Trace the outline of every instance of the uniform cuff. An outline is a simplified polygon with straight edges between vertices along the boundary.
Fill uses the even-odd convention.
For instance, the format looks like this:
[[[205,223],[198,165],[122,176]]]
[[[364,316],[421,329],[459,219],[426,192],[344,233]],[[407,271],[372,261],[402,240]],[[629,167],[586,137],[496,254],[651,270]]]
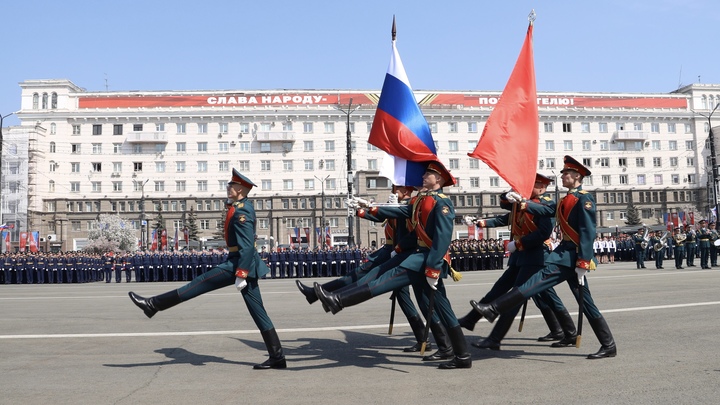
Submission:
[[[484,219],[480,219],[476,221],[476,225],[479,227],[485,227],[486,223]]]
[[[441,273],[440,270],[439,270],[428,268],[427,267],[425,273],[426,277],[427,277],[435,279],[438,279]]]
[[[237,268],[235,272],[235,276],[241,278],[247,278],[249,274],[249,271],[247,270]]]
[[[519,239],[515,241],[515,245],[517,250],[520,251],[524,250],[524,247],[522,243],[521,239]]]
[[[581,268],[587,270],[591,270],[591,266],[590,263],[592,263],[588,260],[586,260],[578,259],[576,262],[576,267]]]

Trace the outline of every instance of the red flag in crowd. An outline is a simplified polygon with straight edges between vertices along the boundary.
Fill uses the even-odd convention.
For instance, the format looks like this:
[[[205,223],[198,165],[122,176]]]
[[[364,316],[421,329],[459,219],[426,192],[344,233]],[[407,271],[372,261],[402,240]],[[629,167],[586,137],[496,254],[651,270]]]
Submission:
[[[539,124],[536,87],[533,57],[533,23],[531,19],[527,32],[525,41],[517,61],[500,99],[488,119],[475,150],[467,155],[483,161],[510,185],[515,190],[527,199],[531,196],[536,174],[538,156]]]

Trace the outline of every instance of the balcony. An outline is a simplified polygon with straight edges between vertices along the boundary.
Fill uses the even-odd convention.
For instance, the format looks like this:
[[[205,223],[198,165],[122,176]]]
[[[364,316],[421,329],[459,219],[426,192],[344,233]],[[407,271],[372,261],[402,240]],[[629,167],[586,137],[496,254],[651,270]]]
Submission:
[[[168,135],[164,132],[133,132],[128,134],[126,138],[126,142],[131,143],[168,143]]]
[[[259,142],[294,142],[295,138],[294,133],[289,131],[257,131],[255,134],[255,140]]]
[[[623,141],[627,140],[632,141],[645,141],[649,139],[648,133],[643,131],[616,131],[614,135],[615,135],[615,140],[619,141]]]

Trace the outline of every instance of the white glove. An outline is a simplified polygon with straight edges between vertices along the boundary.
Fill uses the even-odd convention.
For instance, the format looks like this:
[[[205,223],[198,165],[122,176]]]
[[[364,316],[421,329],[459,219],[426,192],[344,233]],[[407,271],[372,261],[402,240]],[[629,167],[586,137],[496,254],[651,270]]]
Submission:
[[[517,250],[515,241],[513,240],[514,241],[510,241],[507,246],[507,251],[510,253],[512,253],[516,251]]]
[[[236,277],[235,286],[238,291],[240,291],[247,287],[247,282],[246,278]]]
[[[585,275],[587,272],[587,270],[582,268],[577,267],[576,266],[575,271],[578,277],[578,282],[580,286],[584,286],[585,284]]]
[[[368,201],[364,199],[357,197],[352,197],[357,201],[357,205],[364,208],[372,206],[370,205],[372,204]]]
[[[509,191],[511,192],[506,193],[506,198],[509,202],[514,203],[523,201],[523,197],[518,193],[514,191]]]
[[[391,250],[390,257],[391,258],[392,258],[396,256],[397,254],[397,252],[393,250],[392,252]]]
[[[426,277],[426,280],[432,290],[437,290],[437,286],[439,279],[437,279],[430,277]]]
[[[345,202],[348,207],[348,208],[357,209],[359,205],[358,206],[357,198],[353,197],[354,198],[347,198],[346,197]]]
[[[463,217],[464,223],[468,226],[470,226],[475,225],[476,217],[470,216],[465,216]]]
[[[397,204],[399,200],[398,200],[398,195],[393,193],[389,195],[388,199],[388,203],[395,204]]]

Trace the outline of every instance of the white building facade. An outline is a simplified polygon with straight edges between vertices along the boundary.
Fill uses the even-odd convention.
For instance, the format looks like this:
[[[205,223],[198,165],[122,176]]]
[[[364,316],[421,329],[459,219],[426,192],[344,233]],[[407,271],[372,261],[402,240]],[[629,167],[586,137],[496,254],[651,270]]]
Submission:
[[[161,218],[170,236],[195,215],[201,239],[219,238],[223,227],[225,185],[234,167],[258,184],[251,194],[258,216],[258,238],[274,245],[301,241],[313,246],[323,244],[316,231],[324,223],[329,227],[335,243],[348,241],[348,215],[343,201],[348,192],[348,178],[353,180],[353,194],[384,201],[391,187],[378,171],[385,153],[367,143],[380,91],[313,90],[88,92],[67,80],[29,80],[21,83],[21,126],[9,130],[26,134],[28,141],[26,186],[27,194],[26,221],[17,225],[45,236],[45,249],[72,250],[82,242],[100,214],[117,213],[132,223],[143,242],[149,240],[147,231]],[[592,169],[585,188],[594,193],[598,204],[598,227],[609,233],[624,226],[625,212],[631,200],[641,212],[644,223],[663,224],[664,214],[693,213],[695,218],[707,218],[714,199],[708,138],[710,122],[706,117],[720,101],[720,85],[693,84],[668,94],[570,93],[539,93],[540,130],[538,171],[549,176],[558,175],[567,153]],[[469,229],[459,221],[462,215],[489,216],[502,213],[498,206],[499,195],[509,189],[506,183],[483,163],[466,155],[475,147],[500,92],[442,92],[416,91],[416,96],[433,133],[440,159],[459,180],[458,185],[444,190],[454,202],[457,215],[455,237],[466,237]],[[382,227],[353,219],[353,241],[365,246],[384,243]],[[346,130],[348,116],[351,131],[350,166],[352,175],[348,176]],[[7,201],[9,181],[3,169],[3,203]],[[339,109],[348,107],[351,99],[354,110],[349,116]],[[486,230],[485,237],[498,237],[498,230]],[[8,210],[3,210],[3,220],[8,221]],[[3,168],[8,157],[3,149]]]

